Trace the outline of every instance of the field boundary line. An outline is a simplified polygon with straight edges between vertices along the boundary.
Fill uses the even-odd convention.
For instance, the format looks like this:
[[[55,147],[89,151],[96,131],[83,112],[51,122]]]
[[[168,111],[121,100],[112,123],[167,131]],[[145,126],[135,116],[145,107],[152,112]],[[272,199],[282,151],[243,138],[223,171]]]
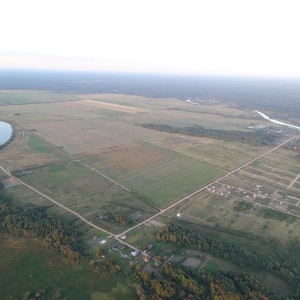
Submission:
[[[234,198],[238,199],[239,201],[250,202],[259,206],[262,206],[268,209],[270,209],[278,211],[284,214],[291,215],[291,216],[299,218],[299,216],[288,212],[283,211],[277,208],[273,208],[263,204],[255,202],[251,200],[246,200],[237,196],[233,195],[229,195],[232,196]]]
[[[102,176],[108,180],[112,182],[128,192],[137,197],[142,201],[146,203],[156,209],[160,211],[163,210],[152,203],[145,199],[141,196],[134,192],[129,189],[103,173],[97,170],[89,165],[85,163],[81,160],[74,160],[74,162],[78,162],[82,164],[88,168],[89,168],[93,171]]]
[[[278,189],[280,188],[276,186],[276,190],[274,186],[268,183],[264,182],[265,183],[260,183],[260,186],[264,186],[263,187],[275,189],[275,191],[281,192],[285,193],[286,191],[287,190]],[[246,182],[252,184],[254,183],[250,181],[245,179],[241,179],[237,178],[234,174],[233,176],[235,179],[236,180],[243,181],[241,182]],[[295,193],[297,192],[292,191],[289,192],[297,194]],[[242,176],[244,175],[239,174]]]
[[[263,180],[276,184],[274,185],[278,185],[286,188],[287,190],[288,188],[289,187],[285,184],[280,183],[274,180],[270,180],[264,177],[265,176],[260,176],[246,171],[244,170],[239,170],[243,173],[249,174],[248,175],[249,177],[260,178],[262,180]],[[290,188],[299,192],[300,190],[296,188],[292,187],[290,187]]]
[[[249,199],[244,199],[235,195],[231,194],[227,197],[236,197],[241,199],[245,201],[256,203],[256,204],[265,206],[271,209],[273,209],[281,211],[283,213],[289,214],[288,212],[282,211],[279,209],[274,208],[270,206],[264,204],[258,203]],[[286,201],[281,199],[280,200],[269,196],[265,196],[265,198],[273,200],[273,201],[285,203],[286,205],[298,207],[296,204],[294,204],[287,202]],[[248,190],[243,189],[239,189],[239,188],[234,186],[221,183],[217,183],[219,184],[226,187],[227,186],[236,189],[240,191],[244,191],[248,193],[254,193]],[[300,218],[300,216],[292,214],[293,215],[299,218]]]
[[[297,174],[295,173],[284,171],[280,169],[267,165],[269,164],[264,163],[260,163],[259,167],[262,166],[264,166],[271,169],[271,171],[273,170],[277,170],[282,172],[288,174],[295,176],[297,176]]]
[[[92,223],[92,221],[89,221],[82,216],[78,213],[68,208],[62,204],[50,197],[39,191],[33,187],[27,184],[21,180],[17,178],[10,173],[8,172],[0,165],[0,167],[4,173],[20,183],[22,185],[26,187],[43,197],[72,214],[80,219],[85,223],[90,226],[112,236],[119,242],[136,251],[137,251],[143,255],[149,257],[155,261],[158,261],[153,257],[152,257],[144,252],[119,238],[119,235],[114,234]]]
[[[221,177],[206,185],[194,192],[188,195],[166,208],[161,210],[161,211],[151,217],[150,217],[142,222],[128,229],[119,235],[120,236],[129,232],[148,222],[169,210],[173,208],[179,204],[189,199],[197,194],[202,191],[206,189],[210,186],[214,184],[219,182],[219,181],[224,179],[252,163],[264,156],[281,147],[289,142],[295,138],[291,136],[291,138],[278,145],[264,153],[255,158],[239,167],[233,170]]]
[[[288,187],[287,189],[291,188],[296,181],[297,181],[300,176],[300,174],[296,176],[296,177],[291,183]]]
[[[55,204],[66,210],[79,218],[87,224],[108,234],[114,236],[114,234],[106,230],[101,228],[94,224],[93,224],[78,213],[67,207],[50,197],[41,192],[23,181],[14,176],[10,173],[5,170],[1,165],[0,167],[4,173],[20,183],[21,184],[25,186],[31,190]]]
[[[248,168],[259,172],[263,174],[268,174],[272,176],[280,178],[284,180],[291,181],[292,179],[293,178],[289,178],[282,176],[276,174],[271,172],[272,171],[266,171],[256,168],[249,166],[248,167]]]

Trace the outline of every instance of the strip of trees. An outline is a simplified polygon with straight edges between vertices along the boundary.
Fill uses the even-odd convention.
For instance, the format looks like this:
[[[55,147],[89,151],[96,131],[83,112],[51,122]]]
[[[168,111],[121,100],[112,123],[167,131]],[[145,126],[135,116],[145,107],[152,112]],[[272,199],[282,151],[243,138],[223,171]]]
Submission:
[[[278,134],[269,133],[262,131],[249,132],[229,130],[222,130],[210,129],[199,126],[179,127],[171,126],[163,124],[142,124],[141,126],[145,128],[171,133],[183,134],[184,135],[200,137],[205,137],[219,139],[236,142],[241,142],[256,146],[264,146],[273,145],[276,141],[278,137]]]
[[[279,300],[288,299],[270,291],[252,277],[243,273],[221,270],[215,272],[195,271],[190,271],[166,262],[158,269],[156,274],[150,274],[145,271],[140,270],[138,266],[134,269],[134,282],[133,287],[139,299],[144,300],[172,299],[177,300],[197,300],[201,299],[228,300],[238,300],[245,299],[266,300],[270,299]]]
[[[259,252],[255,252],[249,248],[230,242],[219,240],[207,235],[201,235],[190,230],[171,223],[164,229],[157,233],[157,240],[175,244],[182,247],[200,250],[231,261],[238,264],[242,267],[249,266],[261,270],[265,270],[271,273],[278,275],[288,282],[296,293],[300,293],[300,248],[299,243],[296,242],[290,245],[290,247],[284,251],[280,251],[279,248],[274,245],[278,259],[270,257],[266,258],[262,256]]]

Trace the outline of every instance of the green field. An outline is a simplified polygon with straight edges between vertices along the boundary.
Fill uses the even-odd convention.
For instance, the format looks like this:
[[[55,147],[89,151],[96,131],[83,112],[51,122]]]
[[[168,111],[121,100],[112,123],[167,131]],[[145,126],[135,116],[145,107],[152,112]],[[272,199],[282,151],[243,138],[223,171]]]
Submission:
[[[97,169],[107,174],[136,193],[158,206],[162,208],[166,207],[182,197],[191,193],[224,174],[223,170],[190,158],[174,152],[145,143],[141,144],[132,144],[125,147],[113,147],[104,151],[92,152],[82,156],[82,159],[93,166]]]
[[[68,164],[56,164],[34,170],[33,174],[22,177],[25,182],[35,187],[40,191],[53,198],[60,203],[77,212],[90,221],[98,219],[98,215],[110,212],[123,214],[129,217],[131,215],[138,212],[141,219],[148,217],[157,210],[155,209],[128,192],[77,162]],[[115,225],[107,223],[106,226],[115,228]]]
[[[8,105],[31,104],[35,104],[51,102],[68,101],[77,99],[74,95],[65,93],[52,92],[44,91],[35,91],[15,90],[1,90],[0,93],[0,101]]]
[[[185,136],[174,134],[174,135],[165,137],[160,139],[152,140],[151,143],[161,147],[163,147],[200,161],[225,170],[230,171],[248,161],[267,151],[268,147],[261,147],[249,145],[241,143],[223,141],[206,138],[198,138]]]
[[[76,265],[64,262],[55,252],[44,247],[39,241],[29,238],[16,238],[0,237],[0,275],[1,299],[22,299],[26,292],[32,292],[33,296],[40,290],[45,290],[45,295],[42,299],[84,299],[99,300],[136,299],[134,294],[132,293],[131,284],[123,278],[113,275],[108,278],[102,278],[94,272],[85,264],[80,264]]]

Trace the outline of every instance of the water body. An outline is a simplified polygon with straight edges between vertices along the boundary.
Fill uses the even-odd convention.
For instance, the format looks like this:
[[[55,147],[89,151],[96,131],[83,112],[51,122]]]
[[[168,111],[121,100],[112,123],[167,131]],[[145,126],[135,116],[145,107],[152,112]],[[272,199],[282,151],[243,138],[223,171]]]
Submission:
[[[288,127],[300,130],[300,127],[298,126],[296,126],[286,123],[272,119],[271,119],[266,115],[258,111],[254,111],[259,114],[265,119],[271,122],[281,125],[288,126]]]
[[[11,138],[13,131],[12,126],[9,124],[5,122],[1,122],[0,120],[0,146],[1,146],[7,142]]]

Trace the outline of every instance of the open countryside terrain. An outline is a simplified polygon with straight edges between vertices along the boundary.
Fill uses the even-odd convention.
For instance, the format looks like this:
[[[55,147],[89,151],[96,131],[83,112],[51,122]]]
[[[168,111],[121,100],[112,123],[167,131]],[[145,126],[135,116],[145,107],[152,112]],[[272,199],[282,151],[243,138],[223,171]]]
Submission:
[[[229,142],[206,138],[188,136],[157,131],[139,126],[140,122],[158,120],[162,123],[171,121],[182,126],[192,123],[196,120],[205,123],[207,127],[231,130],[237,127],[242,130],[251,131],[249,127],[263,123],[253,112],[216,104],[195,105],[175,99],[161,99],[109,94],[77,95],[39,91],[32,91],[32,102],[29,91],[2,91],[2,101],[1,118],[12,123],[15,128],[15,139],[2,154],[2,166],[26,182],[92,220],[100,222],[96,217],[108,211],[117,211],[129,217],[135,213],[144,212],[145,219],[159,208],[165,208],[255,157],[271,148],[254,146],[236,142]],[[291,192],[297,191],[297,179],[290,188]],[[244,170],[240,170],[239,174],[250,170],[250,165]],[[137,207],[135,211],[129,207]]]
[[[24,94],[13,91],[2,91],[0,118],[12,124],[15,131],[14,139],[0,153],[0,164],[6,172],[0,169],[1,181],[17,206],[24,207],[44,206],[48,213],[58,217],[79,230],[90,252],[95,252],[100,242],[104,240],[107,257],[116,260],[123,266],[128,266],[128,260],[140,263],[147,268],[142,256],[132,260],[130,253],[133,249],[144,250],[157,262],[157,257],[165,257],[168,261],[199,270],[213,270],[225,267],[235,271],[242,271],[240,266],[203,252],[193,252],[189,249],[177,249],[172,245],[156,241],[156,234],[172,221],[201,233],[205,232],[222,239],[236,241],[244,246],[251,240],[251,249],[259,248],[265,257],[276,256],[261,240],[276,240],[283,248],[299,238],[300,210],[299,141],[292,130],[287,130],[286,136],[280,136],[274,145],[259,146],[241,142],[164,132],[142,127],[143,123],[155,123],[182,127],[197,125],[218,130],[253,132],[252,126],[262,126],[263,121],[253,112],[215,103],[195,105],[176,99],[163,99],[109,94],[77,95],[28,91]],[[288,295],[289,291],[285,282],[280,278],[268,273],[264,277],[260,271],[246,268],[248,273],[263,281],[269,287],[275,284]],[[70,210],[63,209],[41,195],[46,195]],[[120,241],[120,234],[126,232],[127,241]],[[292,140],[280,147],[274,148],[288,139]],[[74,213],[83,217],[85,221],[80,220]],[[14,180],[11,174],[21,181]],[[278,125],[271,130],[277,131]],[[147,265],[149,270],[154,266]],[[35,189],[43,194],[35,193]]]
[[[191,200],[175,210],[173,214],[179,211],[182,215],[181,219],[184,221],[207,226],[224,228],[246,232],[253,235],[275,238],[286,244],[300,236],[300,190],[297,185],[299,177],[297,173],[291,171],[298,170],[299,158],[295,150],[295,141],[293,141],[293,147],[289,147],[289,144],[285,145],[286,149],[280,148],[270,153],[223,179],[222,179],[210,186],[204,191],[194,196]]]

